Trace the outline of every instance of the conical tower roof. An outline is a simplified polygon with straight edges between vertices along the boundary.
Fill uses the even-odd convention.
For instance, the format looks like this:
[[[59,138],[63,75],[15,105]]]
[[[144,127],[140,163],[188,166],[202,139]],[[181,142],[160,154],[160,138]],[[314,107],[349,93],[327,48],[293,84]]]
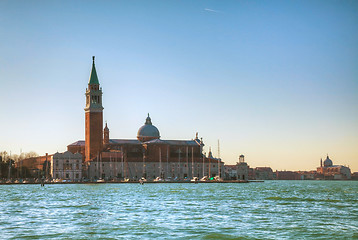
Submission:
[[[95,56],[92,57],[93,59],[92,69],[89,81],[89,85],[99,85],[99,83],[96,71],[95,64]]]

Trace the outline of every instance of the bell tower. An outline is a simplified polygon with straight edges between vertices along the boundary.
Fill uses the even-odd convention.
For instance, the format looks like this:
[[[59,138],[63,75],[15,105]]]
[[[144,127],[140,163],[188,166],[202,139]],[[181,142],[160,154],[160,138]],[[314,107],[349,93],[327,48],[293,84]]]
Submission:
[[[107,125],[107,123],[106,121],[105,127],[103,131],[104,134],[103,139],[103,145],[106,146],[109,144],[109,129]]]
[[[86,91],[85,95],[86,95],[85,120],[85,161],[89,161],[94,158],[98,156],[101,152],[103,147],[103,117],[102,94],[102,90],[99,83],[96,71],[95,64],[95,57],[93,56],[92,70]]]

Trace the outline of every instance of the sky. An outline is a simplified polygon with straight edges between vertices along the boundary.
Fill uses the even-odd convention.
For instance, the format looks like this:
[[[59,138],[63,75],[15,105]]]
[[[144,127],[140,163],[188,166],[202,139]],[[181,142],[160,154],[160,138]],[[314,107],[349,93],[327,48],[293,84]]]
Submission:
[[[69,1],[1,0],[0,5],[0,150],[15,153],[34,151],[41,154],[66,151],[68,145],[78,140],[84,140],[85,93],[91,69],[92,56],[96,56],[96,69],[103,92],[104,119],[110,129],[110,138],[135,139],[138,130],[144,123],[148,112],[154,125],[158,128],[162,139],[193,139],[197,131],[205,144],[204,152],[212,148],[214,156],[218,156],[218,139],[220,143],[220,156],[226,164],[236,164],[239,154],[244,154],[246,162],[252,167],[268,166],[275,170],[314,170],[328,154],[334,163],[349,166],[352,171],[358,171],[358,1],[239,1],[138,1]]]

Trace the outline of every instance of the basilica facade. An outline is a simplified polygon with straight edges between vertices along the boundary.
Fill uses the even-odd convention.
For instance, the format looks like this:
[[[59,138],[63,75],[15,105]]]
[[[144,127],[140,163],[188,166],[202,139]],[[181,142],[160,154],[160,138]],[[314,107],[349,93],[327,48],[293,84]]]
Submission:
[[[217,176],[222,177],[224,174],[224,163],[218,158],[213,157],[211,151],[207,157],[203,152],[204,142],[196,135],[195,139],[188,140],[161,140],[158,128],[152,124],[149,113],[145,120],[144,125],[139,128],[135,139],[122,139],[110,138],[110,132],[107,123],[103,127],[103,113],[102,90],[100,86],[96,70],[94,56],[93,58],[92,69],[86,91],[85,120],[85,141],[81,140],[73,143],[67,146],[68,151],[75,153],[81,153],[83,156],[83,176],[92,180],[100,179],[109,180],[136,180],[143,178],[150,180],[158,179],[177,180],[189,180],[195,177],[200,178],[207,176],[208,178]]]

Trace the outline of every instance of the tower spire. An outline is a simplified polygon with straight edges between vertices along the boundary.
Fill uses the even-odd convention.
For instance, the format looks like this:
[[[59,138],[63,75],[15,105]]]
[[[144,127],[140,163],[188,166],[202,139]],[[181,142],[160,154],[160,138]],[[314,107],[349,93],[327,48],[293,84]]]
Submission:
[[[89,81],[89,83],[87,84],[92,85],[99,85],[99,83],[96,71],[95,64],[95,56],[92,56],[93,61],[92,65],[92,69]]]

